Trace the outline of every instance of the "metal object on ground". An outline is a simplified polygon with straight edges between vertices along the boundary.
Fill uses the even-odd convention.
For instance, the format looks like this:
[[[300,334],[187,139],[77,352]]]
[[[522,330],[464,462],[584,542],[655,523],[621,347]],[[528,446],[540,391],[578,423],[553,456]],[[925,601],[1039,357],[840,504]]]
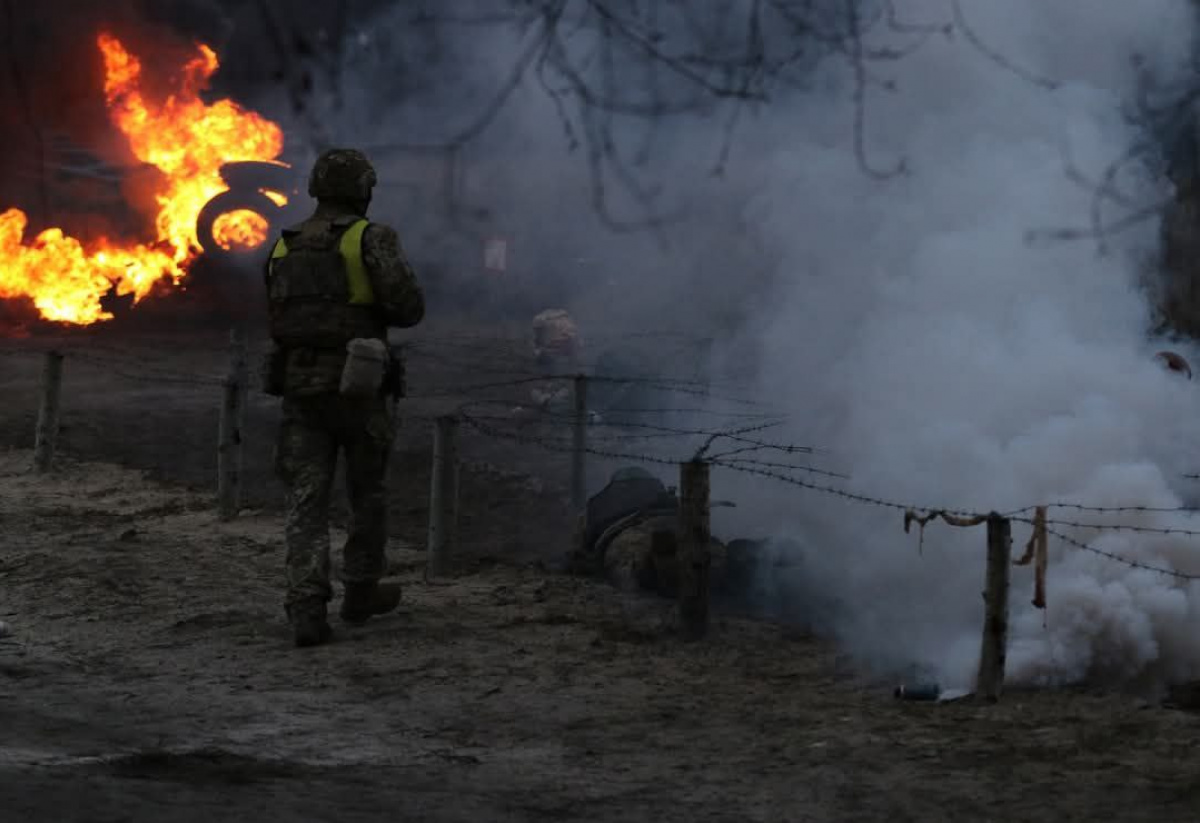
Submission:
[[[934,682],[928,684],[900,685],[893,691],[896,699],[912,701],[937,701],[941,693],[940,686]]]

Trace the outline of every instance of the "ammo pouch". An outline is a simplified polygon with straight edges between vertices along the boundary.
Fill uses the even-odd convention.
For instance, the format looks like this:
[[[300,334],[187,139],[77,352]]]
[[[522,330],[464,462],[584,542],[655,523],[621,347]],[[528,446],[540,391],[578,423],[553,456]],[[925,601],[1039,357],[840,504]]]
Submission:
[[[347,354],[341,376],[339,392],[342,396],[350,398],[371,399],[379,397],[383,391],[386,377],[389,370],[390,353],[387,345],[383,340],[368,338],[357,338],[350,341],[345,348]]]

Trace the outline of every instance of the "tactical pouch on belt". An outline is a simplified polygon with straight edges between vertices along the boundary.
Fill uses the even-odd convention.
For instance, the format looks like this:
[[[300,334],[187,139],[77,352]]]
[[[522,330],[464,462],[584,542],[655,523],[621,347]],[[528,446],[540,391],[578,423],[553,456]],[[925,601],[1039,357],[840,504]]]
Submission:
[[[382,340],[366,338],[355,338],[348,343],[346,349],[347,355],[342,373],[339,391],[342,396],[354,398],[370,399],[380,397],[388,369],[389,355],[388,348]]]
[[[287,358],[287,351],[275,344],[271,344],[263,358],[260,376],[264,393],[271,396],[280,397],[284,394],[286,380]]]

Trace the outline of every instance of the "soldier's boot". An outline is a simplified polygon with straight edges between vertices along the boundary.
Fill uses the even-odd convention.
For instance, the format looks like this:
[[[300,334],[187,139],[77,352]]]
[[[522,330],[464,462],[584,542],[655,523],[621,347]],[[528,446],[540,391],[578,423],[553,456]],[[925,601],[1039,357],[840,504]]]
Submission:
[[[289,620],[293,629],[295,645],[300,648],[316,646],[326,643],[331,639],[332,631],[327,621],[325,601],[316,601],[301,601],[291,605],[288,609]]]
[[[346,583],[343,601],[340,611],[340,616],[343,621],[352,625],[361,625],[367,622],[371,617],[385,614],[397,609],[401,600],[401,586],[397,583]]]

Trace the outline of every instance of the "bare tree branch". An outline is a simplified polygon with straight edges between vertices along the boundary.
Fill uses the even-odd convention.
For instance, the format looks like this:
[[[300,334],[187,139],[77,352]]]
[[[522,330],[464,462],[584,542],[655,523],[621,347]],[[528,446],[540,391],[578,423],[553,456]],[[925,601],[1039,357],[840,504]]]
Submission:
[[[845,6],[847,18],[849,58],[854,76],[854,90],[853,94],[854,110],[853,139],[855,156],[859,166],[865,174],[875,179],[884,180],[907,173],[906,162],[901,158],[891,169],[881,170],[872,166],[867,156],[865,143],[866,99],[867,74],[857,0],[846,0]]]
[[[1056,81],[1049,79],[1016,65],[997,51],[985,44],[982,40],[968,24],[961,6],[960,0],[952,0],[952,6],[954,22],[954,29],[962,33],[967,40],[979,51],[1000,67],[1033,84],[1049,90],[1057,89],[1060,84]]]

